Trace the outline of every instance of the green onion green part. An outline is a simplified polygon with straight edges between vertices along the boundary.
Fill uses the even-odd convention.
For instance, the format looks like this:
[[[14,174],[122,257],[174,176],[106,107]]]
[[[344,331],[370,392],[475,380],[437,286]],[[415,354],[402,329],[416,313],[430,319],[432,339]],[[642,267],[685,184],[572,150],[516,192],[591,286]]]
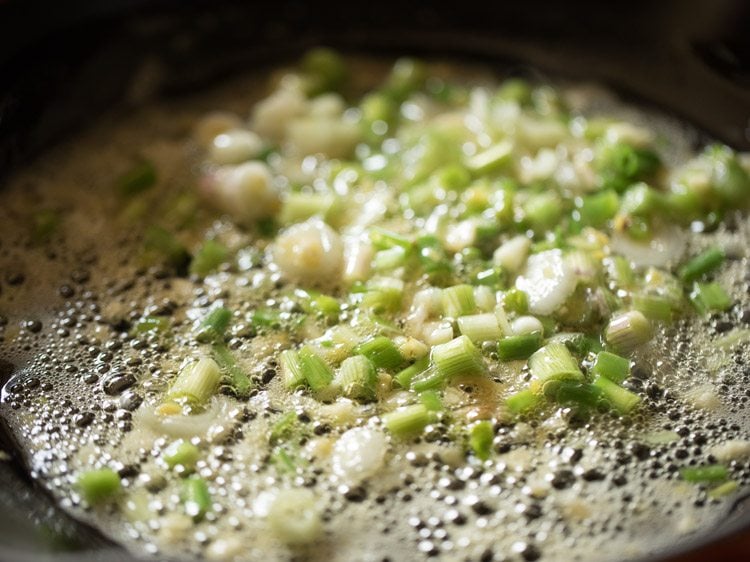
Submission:
[[[383,421],[389,432],[398,437],[408,437],[419,433],[433,420],[433,415],[427,407],[423,404],[416,404],[403,407],[383,415]]]
[[[299,358],[301,371],[307,383],[314,392],[320,391],[328,387],[331,383],[333,379],[333,374],[331,369],[324,360],[317,355],[309,346],[305,346],[299,350]]]
[[[602,392],[603,396],[611,405],[615,410],[622,414],[626,414],[632,411],[640,402],[640,397],[632,392],[620,386],[605,376],[599,376],[594,379],[593,386],[598,387]]]
[[[508,336],[499,340],[497,348],[498,354],[498,358],[502,361],[507,361],[527,359],[542,346],[542,338],[541,334],[536,333],[528,334]]]
[[[476,457],[483,461],[488,460],[491,456],[494,433],[492,425],[489,421],[480,421],[472,426],[469,436],[469,444]]]
[[[583,381],[584,377],[575,358],[571,354],[567,347],[563,344],[558,342],[550,342],[530,356],[528,362],[529,368],[533,377],[544,383],[551,380],[572,380]]]
[[[630,360],[607,351],[600,351],[597,355],[591,368],[591,373],[596,376],[602,376],[617,384],[621,384],[630,374]]]
[[[364,355],[355,355],[344,360],[339,368],[334,381],[341,387],[343,395],[350,398],[366,401],[374,400],[376,395],[377,375],[375,367],[371,361]]]
[[[89,505],[97,505],[109,500],[119,492],[121,488],[121,483],[119,475],[111,469],[107,468],[86,471],[80,474],[77,480],[77,485],[80,492],[83,497]]]
[[[211,507],[211,498],[206,481],[197,476],[191,476],[184,480],[182,489],[181,498],[186,514],[191,517],[196,521],[200,521],[205,515]]]
[[[729,476],[729,471],[724,465],[718,464],[682,468],[679,472],[682,479],[688,482],[697,483],[716,483],[725,481]]]
[[[354,350],[354,353],[363,355],[369,359],[377,369],[394,370],[404,364],[404,359],[395,344],[388,338],[384,336],[378,336],[360,343]]]
[[[483,375],[487,370],[480,350],[476,348],[468,337],[462,335],[446,343],[433,346],[431,353],[431,361],[434,366],[438,376],[446,380],[458,375]]]
[[[207,343],[221,340],[232,318],[232,312],[223,307],[216,307],[209,311],[199,325],[196,335],[196,340],[202,343]]]

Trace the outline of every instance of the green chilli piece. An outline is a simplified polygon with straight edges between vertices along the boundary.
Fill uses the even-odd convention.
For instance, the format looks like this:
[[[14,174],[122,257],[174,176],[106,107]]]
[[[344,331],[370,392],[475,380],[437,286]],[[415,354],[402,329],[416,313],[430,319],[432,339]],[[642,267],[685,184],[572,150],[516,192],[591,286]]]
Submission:
[[[429,410],[424,404],[416,404],[403,407],[383,415],[383,421],[386,428],[394,435],[400,437],[405,437],[412,436],[421,432],[434,418],[434,413]]]
[[[679,472],[682,479],[688,482],[697,483],[716,483],[726,481],[729,476],[729,472],[725,465],[718,464],[682,468]]]
[[[494,431],[492,425],[489,421],[480,421],[472,426],[469,436],[469,445],[476,457],[483,461],[488,460],[491,455],[494,436]]]
[[[596,376],[603,376],[617,384],[621,384],[630,374],[630,362],[628,359],[607,351],[602,351],[597,354],[591,368],[591,373]]]
[[[341,387],[343,395],[349,398],[367,401],[375,400],[376,396],[376,389],[378,379],[376,369],[372,362],[365,355],[355,355],[344,360],[340,366],[335,378],[335,383]]]
[[[377,369],[393,370],[398,368],[404,363],[404,359],[397,347],[390,339],[384,336],[378,336],[360,343],[355,349],[353,353],[363,355],[369,359]]]
[[[576,360],[572,355],[568,349],[563,343],[555,342],[550,342],[529,357],[528,363],[532,376],[543,383],[552,380],[567,380],[584,381],[584,376]]]
[[[97,505],[105,502],[115,496],[121,489],[121,483],[119,475],[114,470],[107,468],[86,471],[80,474],[77,480],[77,486],[81,494],[89,505]]]
[[[199,325],[196,335],[196,340],[202,343],[207,343],[223,339],[226,330],[232,318],[232,312],[223,307],[215,307],[206,315]]]
[[[200,521],[205,515],[211,507],[211,498],[206,481],[197,476],[190,476],[183,481],[182,491],[180,496],[185,509],[185,513],[196,521]]]
[[[535,333],[527,334],[508,336],[500,339],[497,346],[498,358],[502,361],[507,361],[527,359],[540,348],[543,340],[541,334]]]

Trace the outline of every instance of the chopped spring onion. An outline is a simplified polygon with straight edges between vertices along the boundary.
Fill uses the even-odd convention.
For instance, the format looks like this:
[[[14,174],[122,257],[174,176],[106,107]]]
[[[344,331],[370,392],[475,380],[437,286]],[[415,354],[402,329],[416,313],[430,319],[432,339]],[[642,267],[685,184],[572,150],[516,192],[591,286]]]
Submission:
[[[335,197],[326,195],[303,193],[290,193],[283,202],[281,211],[279,216],[279,220],[282,224],[289,225],[304,221],[316,215],[325,216],[333,206],[335,201]]]
[[[197,476],[191,476],[184,480],[181,495],[181,499],[184,505],[185,513],[196,521],[200,521],[211,507],[211,498],[206,481]]]
[[[198,361],[186,365],[175,380],[166,399],[171,400],[186,399],[190,404],[201,405],[208,401],[216,392],[222,377],[220,369],[216,362],[209,358],[203,358]]]
[[[121,483],[119,475],[114,471],[108,468],[99,469],[86,471],[80,474],[77,481],[77,485],[81,494],[88,504],[93,505],[100,504],[116,495],[121,490]]]
[[[317,392],[322,390],[329,386],[333,379],[333,374],[330,368],[323,359],[321,359],[309,346],[305,346],[299,350],[298,358],[299,357],[301,371],[307,383],[313,391]]]
[[[707,482],[712,483],[721,482],[725,480],[729,477],[729,471],[724,465],[718,464],[690,467],[685,467],[680,470],[680,475],[683,480],[695,483]]]
[[[528,313],[529,306],[527,294],[523,291],[514,287],[506,291],[503,296],[503,305],[506,311],[510,312],[514,312],[520,315]]]
[[[437,391],[432,390],[428,390],[420,393],[419,396],[420,401],[429,411],[443,411],[443,404],[441,399]]]
[[[293,350],[285,350],[280,353],[279,359],[284,386],[288,389],[294,389],[300,387],[306,383],[305,375],[302,369],[300,358],[298,353]]]
[[[197,461],[200,459],[200,450],[192,442],[180,440],[171,444],[163,453],[162,458],[170,469],[180,466],[185,470],[193,470]]]
[[[597,355],[591,368],[591,373],[596,376],[603,376],[617,384],[622,383],[630,374],[630,362],[628,359],[606,351],[600,351]]]
[[[690,283],[697,280],[718,268],[725,261],[725,254],[723,250],[717,247],[712,247],[699,254],[680,267],[678,271],[678,276],[683,283]]]
[[[379,336],[360,343],[354,350],[354,353],[363,355],[369,359],[377,369],[395,370],[405,362],[396,345],[388,338],[384,336]]]
[[[476,310],[476,305],[473,286],[468,285],[457,285],[443,289],[441,296],[441,300],[444,316],[452,318],[457,318],[464,315],[473,314]]]
[[[253,386],[251,379],[244,370],[239,367],[234,356],[228,348],[222,344],[215,344],[212,349],[213,358],[228,377],[229,385],[236,396],[242,398],[246,398]]]
[[[649,341],[652,336],[652,328],[650,323],[646,317],[639,311],[633,310],[614,316],[610,321],[605,331],[605,340],[617,353],[628,354],[641,345]]]
[[[349,398],[364,400],[373,400],[375,397],[375,393],[377,382],[377,375],[375,367],[371,361],[364,355],[355,355],[344,360],[341,365],[335,378],[336,383],[340,386],[344,395]]]
[[[690,294],[690,298],[697,311],[703,315],[711,311],[723,311],[728,309],[732,304],[731,298],[723,288],[722,286],[715,282],[705,283],[696,282]]]
[[[293,411],[289,411],[285,413],[271,426],[268,438],[270,443],[273,444],[277,443],[289,437],[292,433],[298,421],[297,414]]]
[[[571,354],[567,347],[563,344],[558,342],[550,342],[529,357],[528,363],[532,376],[543,382],[554,380],[572,380],[583,381],[584,377],[575,358]]]
[[[202,343],[207,343],[221,340],[232,318],[232,312],[223,307],[215,307],[204,317],[199,326],[196,335],[196,340]]]
[[[622,414],[626,414],[633,410],[640,402],[639,396],[624,388],[604,376],[599,376],[594,379],[593,385],[601,390],[604,397],[612,406],[616,410]]]
[[[480,343],[486,341],[498,340],[503,334],[500,328],[496,317],[494,313],[485,313],[472,315],[462,316],[457,319],[458,328],[461,334],[466,336],[474,342]]]
[[[459,375],[480,375],[485,373],[486,369],[483,357],[479,349],[477,349],[468,337],[462,335],[446,343],[433,346],[431,353],[431,361],[439,377],[446,380]]]
[[[602,400],[603,394],[601,390],[595,385],[578,381],[564,380],[553,380],[546,383],[543,388],[544,395],[552,399],[559,404],[564,405],[571,405],[586,408],[594,408],[598,407]]]
[[[606,190],[601,192],[581,198],[578,208],[578,219],[581,224],[596,227],[600,227],[604,225],[616,215],[620,205],[620,201],[617,193],[613,190]]]
[[[537,333],[508,336],[499,340],[497,348],[498,354],[498,358],[502,361],[507,361],[524,359],[528,359],[533,353],[539,349],[542,343],[542,335]]]
[[[214,240],[209,239],[204,242],[196,252],[191,261],[189,271],[193,274],[203,277],[214,271],[229,258],[229,250],[222,244]]]
[[[520,414],[528,411],[534,408],[540,401],[540,395],[529,389],[524,389],[506,398],[505,403],[509,410],[514,414]]]
[[[488,421],[482,421],[477,423],[471,428],[469,438],[469,444],[476,457],[483,461],[488,460],[491,454],[494,435],[492,424]]]
[[[513,144],[506,139],[473,156],[466,160],[466,168],[478,176],[494,172],[502,168],[507,164],[511,162],[513,153]]]
[[[647,318],[651,320],[664,322],[668,323],[672,321],[673,315],[673,303],[672,299],[661,295],[645,294],[638,294],[632,296],[633,307]]]
[[[383,415],[383,421],[386,427],[393,435],[401,437],[407,437],[421,432],[433,419],[433,413],[423,404],[416,404],[403,407]]]
[[[411,385],[412,380],[419,375],[427,370],[429,366],[429,357],[426,356],[419,359],[414,363],[401,371],[394,376],[394,380],[398,383],[401,388],[408,389]]]

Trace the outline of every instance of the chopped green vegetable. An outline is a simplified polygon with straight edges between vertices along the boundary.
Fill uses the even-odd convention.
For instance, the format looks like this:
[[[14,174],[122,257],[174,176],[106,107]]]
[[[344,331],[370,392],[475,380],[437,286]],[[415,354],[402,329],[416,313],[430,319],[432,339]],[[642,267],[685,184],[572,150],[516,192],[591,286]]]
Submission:
[[[583,381],[584,377],[577,362],[565,345],[557,342],[550,342],[530,356],[528,362],[529,368],[533,377],[543,382],[554,380],[574,380]]]
[[[722,311],[726,310],[732,306],[732,300],[722,286],[715,282],[705,283],[695,282],[690,294],[690,298],[697,311],[703,315],[711,311]]]
[[[88,504],[93,505],[97,505],[105,502],[109,500],[119,492],[121,488],[121,483],[119,475],[114,471],[108,468],[99,469],[86,471],[80,474],[77,481],[78,488],[81,494]]]
[[[542,346],[542,338],[541,334],[535,333],[531,334],[515,335],[504,337],[498,343],[498,358],[502,361],[509,361],[514,360],[527,359]]]
[[[404,363],[404,359],[396,346],[391,340],[384,336],[379,336],[360,343],[354,350],[354,353],[363,355],[369,359],[376,368],[390,370],[396,369]]]
[[[612,317],[605,330],[604,336],[607,343],[615,352],[623,354],[628,354],[641,345],[646,343],[651,340],[653,333],[651,325],[647,318],[640,312],[633,310]]]
[[[431,361],[435,368],[437,375],[445,380],[461,375],[483,375],[486,371],[486,367],[480,351],[474,345],[468,337],[460,336],[446,343],[433,346],[431,353]]]
[[[456,285],[442,290],[441,299],[444,315],[452,318],[472,314],[476,311],[476,305],[473,286],[468,285]]]
[[[509,410],[514,414],[521,414],[532,410],[540,402],[540,396],[531,390],[529,389],[524,389],[506,398],[505,403]]]
[[[203,358],[196,362],[190,363],[183,368],[171,387],[167,396],[168,400],[176,400],[183,399],[192,404],[200,406],[206,402],[215,394],[222,377],[219,367],[213,359]]]
[[[190,471],[194,469],[195,465],[200,458],[200,449],[189,441],[180,440],[171,444],[163,453],[162,458],[171,470],[180,465],[183,470]]]
[[[377,375],[374,364],[364,355],[357,355],[343,360],[335,378],[336,383],[341,387],[344,395],[350,398],[358,399],[367,401],[375,399],[375,394],[377,383]]]
[[[211,507],[211,498],[207,483],[201,478],[197,476],[191,476],[183,481],[182,492],[180,496],[184,506],[185,513],[196,521],[200,521],[205,515]]]
[[[308,346],[304,346],[299,352],[300,369],[307,383],[313,391],[318,392],[328,387],[331,383],[333,379],[333,374],[330,368],[323,359],[322,359]]]
[[[593,382],[593,386],[598,387],[602,392],[605,399],[609,401],[613,408],[622,414],[626,414],[632,411],[640,402],[640,397],[628,390],[619,386],[608,378],[604,376],[597,376]]]
[[[472,426],[469,437],[469,444],[471,449],[479,460],[488,460],[491,455],[494,433],[491,422],[486,421],[481,421]]]
[[[220,341],[223,337],[232,317],[232,312],[223,307],[215,307],[206,315],[199,325],[196,334],[196,340],[202,343],[206,343]]]
[[[729,476],[729,470],[723,465],[717,464],[703,466],[687,467],[680,469],[680,475],[682,479],[688,482],[699,483],[705,482],[710,483],[715,483],[725,481]]]
[[[383,421],[387,429],[396,436],[401,437],[407,437],[412,436],[422,431],[433,419],[433,415],[427,407],[423,404],[416,404],[409,406],[403,407],[388,413],[383,416]]]
[[[227,376],[229,386],[235,395],[240,398],[247,398],[253,386],[251,379],[247,374],[237,363],[236,359],[230,350],[224,344],[215,344],[212,348],[212,353],[213,357],[221,369]]]
[[[617,384],[622,383],[630,374],[630,362],[628,359],[606,351],[600,351],[597,355],[595,360],[591,368],[591,373],[596,376],[603,376]]]

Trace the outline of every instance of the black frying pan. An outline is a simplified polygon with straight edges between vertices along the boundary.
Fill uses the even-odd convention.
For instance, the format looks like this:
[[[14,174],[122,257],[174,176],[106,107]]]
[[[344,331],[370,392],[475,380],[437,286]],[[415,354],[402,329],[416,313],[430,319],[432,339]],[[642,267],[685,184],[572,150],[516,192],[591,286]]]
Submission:
[[[630,97],[692,122],[707,134],[739,149],[750,150],[750,44],[744,39],[750,26],[750,5],[738,0],[693,0],[605,2],[585,1],[558,3],[529,0],[484,2],[467,0],[440,5],[384,0],[363,4],[339,1],[314,2],[279,0],[265,2],[134,0],[43,2],[0,0],[0,180],[40,151],[94,120],[100,112],[121,104],[131,79],[148,56],[157,59],[165,71],[156,95],[173,96],[202,87],[226,74],[292,57],[311,45],[326,44],[348,51],[383,54],[411,54],[479,60],[511,72],[528,72],[530,67],[544,75],[603,82]],[[14,458],[0,464],[0,560],[135,560],[120,548],[56,509],[47,496],[32,484],[6,438],[1,447]],[[750,529],[750,504],[739,502],[724,523],[655,556],[660,560],[699,560],[709,552],[724,559],[748,548],[747,534]],[[0,384],[13,375],[15,366],[0,358]]]

